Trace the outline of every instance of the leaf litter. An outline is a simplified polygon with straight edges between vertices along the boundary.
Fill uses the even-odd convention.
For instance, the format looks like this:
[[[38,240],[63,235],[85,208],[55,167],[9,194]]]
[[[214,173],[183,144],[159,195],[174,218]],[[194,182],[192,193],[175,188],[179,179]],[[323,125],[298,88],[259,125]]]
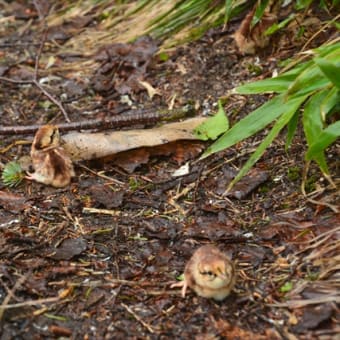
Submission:
[[[339,215],[326,207],[321,209],[305,199],[300,192],[300,178],[289,177],[289,169],[294,166],[303,167],[302,152],[305,148],[301,135],[296,136],[288,156],[284,148],[284,139],[273,142],[255,169],[240,186],[235,197],[223,195],[229,183],[263,136],[258,135],[199,162],[195,162],[205,144],[174,140],[157,151],[155,146],[120,153],[121,162],[94,160],[80,161],[76,168],[77,176],[68,188],[58,190],[35,183],[25,182],[9,191],[1,184],[2,200],[0,211],[1,254],[0,258],[1,328],[3,338],[31,337],[148,338],[165,337],[226,338],[250,337],[265,339],[332,337],[337,335],[339,251]],[[263,74],[259,76],[246,66],[255,63],[254,56],[239,56],[232,38],[228,34],[222,39],[209,33],[200,40],[172,51],[167,61],[159,61],[155,55],[157,45],[151,45],[137,55],[135,45],[122,42],[126,55],[116,52],[106,55],[104,50],[117,47],[103,47],[103,60],[95,60],[94,56],[72,53],[70,47],[76,40],[74,33],[85,29],[92,21],[70,23],[69,33],[60,31],[58,45],[72,37],[67,52],[58,53],[56,30],[47,36],[48,46],[42,51],[39,76],[58,76],[45,85],[58,99],[68,90],[72,99],[64,102],[72,121],[110,117],[113,110],[126,109],[129,104],[120,102],[121,93],[128,93],[132,106],[153,111],[173,105],[177,108],[193,102],[198,112],[215,112],[217,101],[230,89],[247,80],[262,77],[271,72],[279,59],[295,54],[294,45],[280,51],[265,49],[260,61]],[[213,242],[235,259],[238,273],[236,289],[224,302],[218,303],[190,294],[183,301],[179,292],[168,287],[183,271],[186,262],[198,246]],[[2,76],[22,80],[33,79],[32,57],[37,54],[41,37],[37,13],[21,4],[7,6],[7,15],[15,15],[9,26],[0,28],[1,42],[6,53]],[[53,105],[47,110],[39,89],[30,85],[0,82],[1,125],[64,123],[64,118]],[[339,199],[315,168],[311,167],[312,181],[305,183],[307,195],[317,188],[322,188],[321,197],[332,196],[332,203],[337,204]],[[238,111],[239,98],[235,98],[227,113],[231,125],[264,101],[264,97],[255,97]],[[0,156],[1,165],[29,153],[29,146],[13,143],[18,137],[14,134],[3,139],[4,144],[15,144]],[[191,160],[190,172],[175,179],[172,175],[178,165]],[[335,172],[337,150],[331,146],[329,153],[330,170]],[[153,99],[138,81],[145,81],[158,91]],[[100,77],[107,77],[104,91],[93,92],[93,84],[101,84]],[[21,45],[17,45],[17,27],[22,28]],[[32,18],[31,29],[22,27],[23,23]],[[58,56],[54,64],[49,64],[51,54]],[[73,91],[64,84],[71,79]],[[142,122],[128,128],[144,127]],[[22,58],[19,69],[14,65]]]

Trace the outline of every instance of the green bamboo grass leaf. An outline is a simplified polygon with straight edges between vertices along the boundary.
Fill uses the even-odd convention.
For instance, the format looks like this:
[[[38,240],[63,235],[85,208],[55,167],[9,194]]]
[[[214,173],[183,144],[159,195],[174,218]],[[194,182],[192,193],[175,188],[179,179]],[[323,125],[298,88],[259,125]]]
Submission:
[[[206,140],[210,139],[214,140],[220,135],[228,130],[229,126],[229,122],[222,105],[220,100],[218,103],[219,108],[217,113],[201,124],[194,130],[195,135],[202,140]]]
[[[266,79],[262,80],[242,85],[235,88],[235,92],[239,94],[252,94],[267,93],[276,92],[281,93],[287,90],[291,84],[296,78],[296,74],[286,74],[274,78]]]
[[[313,1],[314,0],[296,0],[296,3],[295,7],[298,11],[299,10],[309,7],[310,5]]]
[[[332,87],[334,88],[330,89],[327,95],[324,99],[321,105],[321,116],[323,121],[325,121],[327,115],[331,112],[334,107],[340,103],[340,92],[336,87]]]
[[[287,18],[279,23],[276,23],[269,27],[264,33],[264,34],[269,36],[270,35],[274,34],[274,33],[288,25],[295,17],[295,14],[290,14]]]
[[[328,90],[326,89],[317,93],[310,97],[305,106],[304,109],[302,120],[307,143],[310,149],[311,145],[319,142],[319,137],[322,132],[323,128],[323,122],[321,114],[321,106],[328,94]],[[328,174],[329,172],[325,157],[323,150],[319,150],[313,153],[312,159],[317,163],[321,170],[324,174]],[[305,156],[306,160],[308,160],[307,153]]]
[[[302,72],[307,69],[313,65],[312,60],[307,62],[303,63],[297,65],[292,69],[276,77],[257,81],[246,84],[240,86],[235,88],[235,92],[242,94],[254,94],[272,92],[276,92],[280,93],[288,90],[291,85]]]
[[[287,126],[287,134],[285,146],[285,150],[288,151],[289,146],[290,148],[291,143],[296,131],[298,123],[299,117],[299,112],[297,111],[289,122]]]
[[[321,115],[321,106],[323,101],[326,97],[328,93],[327,89],[318,92],[311,97],[309,99],[306,103],[303,112],[302,121],[307,143],[309,146],[316,142],[318,137],[322,131],[323,127],[323,123]]]
[[[233,145],[244,139],[253,135],[264,128],[280,116],[289,110],[292,106],[301,105],[305,98],[306,97],[296,98],[288,102],[284,102],[283,95],[279,95],[267,102],[257,109],[241,120],[230,129],[208,148],[203,154],[200,159],[203,159],[216,152],[220,151]]]
[[[331,82],[325,75],[318,65],[315,63],[315,59],[319,59],[315,57],[312,61],[312,65],[303,70],[291,85],[288,90],[287,95],[303,95],[308,93],[308,92],[312,93],[313,91],[318,90],[331,84]],[[324,64],[332,63],[334,62],[338,65],[340,58],[340,44],[335,44],[339,48],[335,49],[329,49],[325,47],[326,52],[321,49],[313,51],[314,53],[321,52],[319,60],[324,60]]]
[[[333,52],[336,53],[338,53],[340,47],[340,43],[332,43],[334,44],[327,45],[323,45],[319,47],[312,50],[314,54],[318,56],[319,57],[326,57],[329,55],[331,55],[332,57]]]
[[[264,0],[260,1],[256,8],[254,15],[251,22],[251,28],[255,26],[261,19],[269,2],[269,0]]]
[[[287,94],[286,92],[287,97],[294,95],[301,96],[299,95],[311,94],[315,91],[330,85],[330,81],[325,77],[317,65],[312,65],[312,66],[303,71],[295,80],[288,89]]]
[[[233,7],[233,2],[235,1],[231,0],[226,0],[225,3],[225,23],[227,23],[228,22],[231,15],[231,14]]]
[[[231,182],[228,187],[227,191],[239,181],[250,169],[261,157],[267,148],[277,136],[282,129],[287,125],[292,118],[295,113],[303,102],[307,97],[306,95],[305,97],[301,97],[296,99],[293,99],[283,105],[284,107],[284,113],[280,116],[275,124],[266,137],[252,155],[241,169],[235,178]]]
[[[162,37],[163,35],[177,32],[184,27],[197,18],[201,20],[207,10],[212,9],[216,9],[221,8],[221,4],[217,7],[211,5],[211,1],[203,0],[188,0],[184,1],[179,1],[167,12],[158,17],[149,24],[154,27],[151,30],[156,38]]]
[[[337,121],[326,128],[317,136],[317,140],[310,146],[306,154],[306,158],[307,160],[311,160],[319,153],[324,150],[336,140],[340,135],[340,121]]]
[[[329,171],[325,155],[326,154],[322,151],[319,152],[314,154],[312,159],[317,163],[322,173],[327,176],[328,174],[329,176]]]
[[[226,23],[230,20],[229,19],[236,15],[241,11],[244,10],[244,5],[252,5],[252,3],[255,1],[239,0],[225,0],[224,11],[224,23]]]
[[[326,77],[339,89],[340,89],[340,52],[339,50],[339,61],[336,65],[334,62],[327,60],[324,58],[314,58],[314,61],[321,70]]]

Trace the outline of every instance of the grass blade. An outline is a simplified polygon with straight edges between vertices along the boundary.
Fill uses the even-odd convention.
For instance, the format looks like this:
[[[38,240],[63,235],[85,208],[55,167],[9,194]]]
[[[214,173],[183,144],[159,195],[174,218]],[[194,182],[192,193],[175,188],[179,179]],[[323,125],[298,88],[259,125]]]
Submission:
[[[321,116],[323,121],[325,121],[327,114],[331,112],[334,107],[340,103],[340,94],[339,90],[335,87],[332,87],[334,88],[330,89],[327,95],[324,99],[321,105]]]
[[[299,117],[299,113],[297,110],[296,112],[292,118],[289,122],[287,128],[287,136],[285,146],[285,150],[287,151],[289,147],[290,146],[296,130],[297,128],[298,121]]]
[[[195,134],[198,138],[202,140],[206,140],[210,139],[214,140],[220,135],[228,130],[229,126],[229,122],[222,105],[220,101],[218,101],[218,104],[219,108],[217,113],[201,124],[194,130]]]
[[[241,169],[235,178],[231,182],[228,187],[227,191],[245,175],[249,170],[260,158],[263,154],[267,148],[277,136],[282,129],[287,125],[292,118],[303,102],[307,97],[308,96],[302,97],[297,99],[293,99],[283,105],[285,110],[281,117],[277,121],[269,133],[252,155]]]
[[[316,155],[322,151],[323,151],[331,144],[340,136],[340,121],[337,121],[326,128],[318,135],[316,140],[309,148],[306,154],[306,159],[309,160],[314,159]]]
[[[280,116],[291,109],[292,107],[295,108],[295,113],[297,107],[302,104],[306,97],[300,97],[293,99],[286,103],[282,95],[279,95],[270,100],[241,120],[223,135],[204,152],[200,159],[202,159],[214,153],[229,147],[261,130]]]
[[[317,65],[328,79],[340,90],[340,51],[339,52],[339,63],[337,64],[334,63],[324,58],[314,58],[314,60]]]

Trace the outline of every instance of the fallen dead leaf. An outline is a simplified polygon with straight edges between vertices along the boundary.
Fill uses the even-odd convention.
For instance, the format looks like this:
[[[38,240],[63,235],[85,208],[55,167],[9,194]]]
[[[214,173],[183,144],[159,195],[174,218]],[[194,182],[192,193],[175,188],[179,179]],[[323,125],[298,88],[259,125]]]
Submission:
[[[148,147],[165,144],[173,141],[182,140],[196,140],[197,138],[192,131],[207,118],[201,117],[196,117],[185,121],[166,124],[160,127],[150,129],[106,132],[98,133],[84,133],[74,132],[67,134],[62,137],[62,145],[73,161],[86,160],[101,158],[116,154],[120,152],[142,147]],[[185,160],[185,158],[178,156]]]
[[[151,85],[146,82],[147,86],[141,82],[145,75],[149,64],[154,54],[158,48],[155,41],[148,37],[142,37],[130,44],[118,43],[103,47],[99,51],[95,60],[101,63],[91,80],[91,83],[93,87],[97,92],[104,93],[112,92],[114,90],[121,94],[139,93],[144,88],[146,88],[151,99]]]
[[[325,304],[316,306],[312,306],[304,308],[304,311],[302,316],[298,323],[292,327],[296,333],[301,333],[307,330],[314,329],[320,325],[323,322],[330,319],[335,311],[335,306],[329,302]]]
[[[104,185],[94,185],[96,186],[91,186],[89,189],[91,193],[91,197],[93,198],[94,202],[93,206],[96,207],[103,207],[107,209],[117,208],[118,207],[122,204],[124,195],[124,191],[122,190],[118,191],[114,191],[110,188]]]
[[[78,238],[72,239],[68,239],[64,240],[58,248],[54,249],[53,253],[48,256],[56,260],[69,260],[75,256],[80,254],[87,249],[87,244],[86,240],[80,237]]]
[[[17,213],[22,211],[30,207],[30,205],[27,201],[27,199],[23,196],[18,194],[14,194],[9,192],[4,191],[0,191],[0,204],[4,209],[14,213]]]

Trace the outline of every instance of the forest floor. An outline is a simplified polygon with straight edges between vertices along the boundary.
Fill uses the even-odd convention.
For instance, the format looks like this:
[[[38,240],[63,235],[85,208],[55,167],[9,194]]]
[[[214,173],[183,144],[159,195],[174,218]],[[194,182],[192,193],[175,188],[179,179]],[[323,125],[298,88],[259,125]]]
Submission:
[[[82,161],[75,165],[76,174],[68,188],[57,189],[27,180],[12,189],[0,183],[0,339],[50,339],[59,338],[82,339],[179,339],[339,339],[339,279],[340,219],[335,207],[340,197],[313,164],[309,170],[305,186],[311,202],[301,192],[304,164],[305,143],[301,126],[289,150],[285,151],[285,132],[276,139],[255,167],[227,198],[224,193],[230,181],[265,135],[266,131],[201,161],[196,161],[208,144],[197,141],[178,141],[162,147],[142,148],[123,153],[113,159]],[[79,49],[62,49],[70,38],[96,24],[89,17],[61,23],[45,32],[35,8],[14,2],[0,4],[3,24],[0,30],[0,126],[22,127],[34,124],[65,123],[65,117],[31,80],[38,83],[63,105],[72,122],[129,114],[141,109],[148,112],[193,106],[197,116],[217,112],[216,102],[238,84],[270,76],[280,66],[280,62],[297,54],[308,39],[273,43],[253,57],[239,54],[231,34],[240,22],[234,22],[225,33],[218,29],[210,31],[199,40],[160,55],[155,42],[143,38],[139,43],[107,46],[94,53],[79,53]],[[182,299],[179,289],[169,287],[183,272],[185,264],[198,246],[212,243],[231,255],[238,269],[235,290],[222,303],[200,297],[191,291]],[[32,135],[19,134],[14,132],[1,137],[0,165],[29,154]],[[232,125],[266,101],[266,96],[235,96],[227,97],[224,107]],[[339,149],[334,145],[326,152],[333,180],[338,182],[339,166]],[[174,178],[173,173],[190,159],[190,174]],[[158,91],[151,99],[146,89],[135,79],[142,79]],[[153,122],[141,121],[126,128],[149,127]],[[313,42],[316,46],[329,37],[327,32]],[[317,18],[318,12],[310,12],[311,17]],[[17,84],[3,78],[15,79]]]

